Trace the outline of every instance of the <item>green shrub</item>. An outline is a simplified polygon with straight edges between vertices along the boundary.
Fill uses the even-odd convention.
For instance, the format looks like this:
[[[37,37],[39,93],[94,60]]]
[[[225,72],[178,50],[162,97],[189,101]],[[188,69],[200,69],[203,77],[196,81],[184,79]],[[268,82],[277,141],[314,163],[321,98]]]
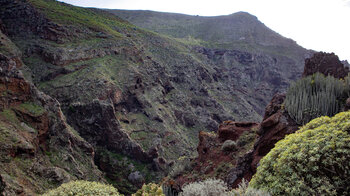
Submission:
[[[24,103],[20,104],[22,105],[17,106],[17,108],[28,112],[35,116],[42,116],[40,115],[44,114],[45,110],[43,107],[31,102],[26,102]]]
[[[221,148],[222,151],[224,151],[228,152],[233,151],[237,149],[237,145],[235,141],[230,140],[226,140],[223,144]]]
[[[347,195],[350,191],[350,112],[344,112],[338,114],[331,118],[327,117],[321,117],[313,120],[295,133],[289,135],[284,139],[276,143],[275,147],[262,159],[256,173],[250,183],[250,187],[257,188],[269,191],[273,195]]]
[[[169,175],[171,178],[175,178],[181,174],[192,169],[192,163],[190,158],[183,156],[184,157],[180,157],[175,163],[171,169],[170,173],[169,171]]]
[[[158,185],[153,183],[149,183],[148,185],[144,184],[141,189],[140,189],[134,194],[131,196],[166,196],[163,193],[162,188]]]
[[[200,182],[196,182],[188,184],[181,188],[184,191],[179,194],[181,196],[229,196],[229,191],[228,193],[226,185],[222,180],[212,179],[207,179],[207,180]]]
[[[244,178],[241,183],[238,186],[238,188],[234,189],[230,192],[230,196],[270,196],[270,194],[264,191],[256,189],[249,187],[248,186],[248,180],[247,182]]]
[[[51,190],[43,195],[44,196],[76,196],[80,195],[89,196],[121,196],[123,195],[119,193],[117,189],[110,185],[106,185],[101,183],[96,182],[80,181],[71,181],[71,182],[63,184],[59,187],[55,189]]]
[[[322,116],[332,116],[337,113],[340,112],[341,106],[345,100],[345,96],[349,90],[348,86],[342,81],[335,78],[331,76],[326,77],[319,73],[309,76],[298,81],[290,87],[287,93],[285,103],[284,101],[285,108],[288,113],[296,122],[300,124],[304,124],[315,118]]]

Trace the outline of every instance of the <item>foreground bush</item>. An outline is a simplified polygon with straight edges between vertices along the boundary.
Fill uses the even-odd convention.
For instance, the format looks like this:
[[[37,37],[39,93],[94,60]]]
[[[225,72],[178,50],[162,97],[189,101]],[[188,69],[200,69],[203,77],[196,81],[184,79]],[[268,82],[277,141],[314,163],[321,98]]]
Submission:
[[[163,193],[162,188],[158,185],[153,183],[149,183],[148,185],[144,184],[141,189],[140,189],[134,194],[131,196],[166,196]]]
[[[234,189],[230,192],[230,196],[271,196],[270,194],[264,191],[256,189],[249,187],[248,188],[248,183],[244,178],[243,181],[239,184],[238,188]]]
[[[123,195],[119,193],[117,189],[110,185],[106,185],[101,183],[96,182],[80,181],[71,181],[71,182],[63,184],[59,187],[48,192],[42,195],[45,196],[96,196],[121,196]]]
[[[228,152],[233,151],[237,149],[237,145],[235,141],[230,140],[226,140],[223,144],[221,148],[222,151]]]
[[[180,196],[227,196],[230,194],[227,190],[226,184],[221,180],[211,179],[207,179],[207,180],[200,182],[196,182],[188,184],[183,187],[182,188],[183,192],[180,193]]]
[[[350,112],[344,112],[338,114],[332,118],[326,117],[321,117],[313,120],[294,134],[290,134],[284,139],[275,144],[275,148],[270,151],[261,161],[256,173],[250,183],[250,187],[267,190],[273,195],[348,195],[350,192],[350,133]]]

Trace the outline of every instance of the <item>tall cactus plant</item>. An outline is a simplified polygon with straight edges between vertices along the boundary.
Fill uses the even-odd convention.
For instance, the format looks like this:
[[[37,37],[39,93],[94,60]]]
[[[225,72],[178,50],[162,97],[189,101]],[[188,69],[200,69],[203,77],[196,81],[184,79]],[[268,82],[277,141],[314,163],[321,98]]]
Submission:
[[[345,78],[345,80],[339,80],[331,76],[325,76],[319,73],[304,78],[298,81],[292,85],[289,89],[287,93],[286,98],[284,105],[286,110],[293,119],[299,124],[304,124],[317,117],[322,116],[332,116],[340,111],[341,107],[344,102],[345,98],[349,93],[349,78]]]

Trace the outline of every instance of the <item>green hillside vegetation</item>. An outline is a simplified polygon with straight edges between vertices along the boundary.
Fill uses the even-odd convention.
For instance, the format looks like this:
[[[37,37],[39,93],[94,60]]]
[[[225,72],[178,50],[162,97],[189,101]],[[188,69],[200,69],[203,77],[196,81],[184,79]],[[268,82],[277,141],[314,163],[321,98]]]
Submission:
[[[308,123],[295,133],[287,136],[276,144],[274,149],[269,152],[261,161],[256,173],[250,183],[251,187],[269,191],[273,195],[347,195],[350,190],[349,178],[350,176],[350,112],[343,112],[331,117],[323,117],[317,118]]]
[[[88,9],[72,6],[58,2],[54,0],[29,0],[32,4],[41,10],[42,12],[46,14],[48,18],[56,22],[63,24],[75,25],[79,25],[84,27],[88,27],[97,31],[102,31],[111,34],[117,38],[123,36],[115,27],[124,28],[129,28],[134,27],[122,20],[118,20],[118,18],[103,12],[98,12],[97,10],[93,11]]]

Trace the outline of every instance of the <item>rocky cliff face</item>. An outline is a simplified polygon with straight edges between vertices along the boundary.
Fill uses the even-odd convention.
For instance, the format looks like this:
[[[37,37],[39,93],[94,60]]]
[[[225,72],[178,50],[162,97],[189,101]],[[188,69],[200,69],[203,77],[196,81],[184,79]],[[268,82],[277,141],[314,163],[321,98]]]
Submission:
[[[259,162],[274,146],[276,142],[284,138],[285,136],[294,132],[298,129],[298,126],[281,107],[285,98],[285,94],[276,94],[266,108],[264,118],[261,123],[241,122],[236,122],[228,121],[221,124],[216,134],[210,134],[202,132],[199,135],[199,143],[197,148],[198,156],[191,164],[191,168],[188,172],[184,171],[173,179],[166,181],[169,186],[176,190],[180,190],[183,184],[200,180],[204,177],[202,176],[222,179],[231,187],[235,188],[244,179],[249,181],[255,173]],[[235,140],[235,145],[230,149],[228,144]]]
[[[7,37],[0,31],[0,92],[1,96],[0,103],[0,172],[1,180],[0,195],[35,195],[60,184],[75,179],[81,179],[103,181],[102,174],[97,168],[93,161],[95,152],[91,145],[83,139],[68,125],[58,102],[40,91],[31,83],[25,79],[19,69],[20,67],[24,66],[21,60],[21,53]]]
[[[285,98],[285,94],[276,94],[266,108],[264,117],[262,122],[261,122],[257,131],[258,137],[254,144],[254,146],[250,152],[245,155],[239,162],[236,167],[231,169],[226,177],[226,181],[230,186],[235,187],[241,182],[243,178],[249,181],[255,173],[258,166],[259,162],[274,146],[278,141],[282,139],[287,135],[293,133],[298,129],[298,125],[294,120],[290,118],[288,114],[282,107],[283,102]]]
[[[185,170],[179,171],[177,176],[173,176],[169,179],[165,179],[165,184],[175,190],[179,191],[184,184],[202,180],[209,178],[214,178],[225,179],[226,176],[230,168],[234,168],[240,165],[241,160],[246,153],[253,147],[254,142],[257,138],[256,132],[259,127],[257,123],[249,122],[243,122],[225,121],[220,126],[216,135],[215,133],[199,132],[199,143],[197,148],[198,156],[187,165]]]
[[[211,177],[222,178],[231,187],[236,188],[242,182],[243,178],[249,181],[255,173],[261,159],[273,149],[276,143],[284,138],[285,136],[295,132],[300,127],[288,114],[285,110],[283,104],[286,97],[285,93],[277,93],[266,107],[263,119],[261,123],[235,122],[226,121],[220,125],[217,134],[210,134],[202,132],[199,135],[199,143],[197,149],[198,153],[198,157],[189,164],[189,169],[179,172],[180,174],[171,179],[168,179],[164,182],[170,187],[179,191],[185,183],[204,180],[200,178],[204,176],[207,178]],[[348,75],[348,67],[344,66],[339,60],[337,55],[320,52],[314,54],[312,57],[305,60],[304,76],[310,75],[318,72],[326,75],[330,75],[339,78],[343,78]],[[227,145],[232,141],[237,141],[238,147],[236,146],[233,151],[225,151]],[[242,148],[240,143],[247,140],[249,145]],[[350,101],[348,99],[343,110],[348,110]],[[245,134],[248,134],[248,138]]]

